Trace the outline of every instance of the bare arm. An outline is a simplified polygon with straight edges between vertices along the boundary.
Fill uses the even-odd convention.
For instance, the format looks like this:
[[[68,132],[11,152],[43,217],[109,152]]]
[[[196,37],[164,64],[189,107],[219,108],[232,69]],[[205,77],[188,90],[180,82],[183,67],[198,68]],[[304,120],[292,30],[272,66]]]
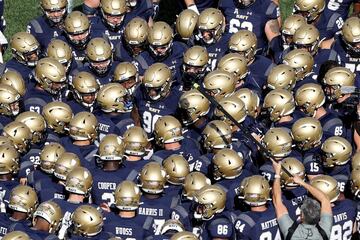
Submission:
[[[277,19],[272,19],[267,22],[265,26],[265,33],[269,42],[275,37],[279,35],[280,35],[280,30],[279,23]]]
[[[195,1],[193,0],[184,0],[185,3],[188,8],[190,5],[194,5],[195,3]]]
[[[90,7],[92,8],[96,8],[99,7],[100,3],[100,0],[84,0],[84,4],[85,4]]]
[[[330,49],[334,41],[334,38],[330,38],[332,39],[328,39],[321,42],[320,47],[320,48],[325,49]]]
[[[304,182],[300,177],[296,176],[294,176],[294,182],[305,188],[311,195],[321,203],[321,213],[332,214],[332,210],[330,201],[326,195],[321,191],[307,183]]]
[[[273,203],[274,205],[277,218],[278,219],[280,219],[283,215],[288,213],[288,210],[282,201],[282,196],[280,182],[280,178],[276,178],[274,179],[273,188]],[[279,175],[280,175],[281,168],[281,164],[279,163],[273,162],[273,166],[275,171],[276,176]]]

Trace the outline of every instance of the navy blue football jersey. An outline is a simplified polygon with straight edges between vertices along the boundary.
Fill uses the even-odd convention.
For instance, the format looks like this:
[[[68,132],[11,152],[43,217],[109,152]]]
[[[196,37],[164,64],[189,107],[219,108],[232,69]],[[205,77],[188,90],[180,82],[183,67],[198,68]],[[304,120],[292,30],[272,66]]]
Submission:
[[[34,187],[35,183],[40,180],[43,179],[52,180],[50,179],[54,176],[51,174],[49,174],[45,172],[40,169],[36,169],[32,171],[27,175],[27,185]]]
[[[139,17],[143,18],[147,21],[152,17],[154,13],[153,4],[151,0],[138,0],[135,2],[137,2],[135,7],[131,8],[131,12],[129,13],[128,14],[128,18],[131,19],[135,17]]]
[[[254,75],[257,80],[259,85],[262,86],[263,86],[266,84],[267,78],[272,68],[276,66],[269,58],[260,55],[256,55],[253,62],[250,63],[248,67],[249,67],[249,71]]]
[[[26,93],[24,97],[24,110],[27,111],[32,111],[41,114],[43,108],[47,103],[55,101],[61,101],[63,98],[61,94],[57,95],[59,96],[52,95],[44,90],[43,90],[36,87],[34,88],[30,88]]]
[[[245,212],[239,215],[235,223],[235,227],[238,239],[252,239],[256,240],[261,239],[281,239],[281,237],[277,221],[276,219],[275,210],[270,204],[268,208],[265,212],[255,212],[251,211]]]
[[[14,223],[11,225],[10,225],[8,230],[11,232],[14,231],[22,231],[29,235],[29,237],[33,240],[57,240],[59,239],[56,235],[48,233],[48,232],[37,230],[23,222],[19,222],[21,223]]]
[[[16,187],[20,184],[18,180],[19,179],[13,179],[9,181],[0,181],[0,193],[2,197],[1,196],[0,203],[0,212],[4,212],[5,211],[7,206],[8,206],[10,196],[10,192]]]
[[[135,59],[135,57],[128,47],[126,47],[126,43],[123,38],[122,40],[117,43],[114,47],[115,48],[114,57],[115,60],[121,62],[132,62],[135,60],[135,62],[137,66],[137,68],[139,64]]]
[[[27,32],[33,35],[38,41],[43,51],[46,51],[46,48],[53,38],[56,38],[62,34],[62,30],[57,26],[49,21],[46,17],[47,16],[43,15],[32,20],[30,22],[27,26]]]
[[[321,65],[327,61],[329,61],[329,60],[338,62],[340,65],[341,60],[340,57],[335,50],[331,49],[319,49],[317,53],[313,56],[314,58],[313,74],[312,77],[315,80],[317,80],[317,77],[319,73]]]
[[[268,52],[272,59],[275,64],[282,64],[283,52],[289,48],[289,47],[287,44],[285,45],[282,39],[282,35],[278,35],[271,40],[268,45]]]
[[[356,216],[356,209],[357,207],[355,202],[349,199],[344,199],[346,200],[337,201],[335,202],[333,208],[332,206],[333,220],[334,220],[331,232],[330,239],[340,239],[349,240],[352,238],[353,226],[355,222]]]
[[[179,154],[181,155],[189,162],[198,157],[201,155],[200,150],[200,149],[197,142],[196,142],[192,139],[188,138],[184,138],[181,142],[181,146],[179,149],[173,150],[166,150],[164,149],[154,152],[150,159],[151,160],[155,161],[161,164],[166,158],[173,154]]]
[[[326,132],[331,136],[333,136],[346,137],[345,133],[346,135],[345,127],[342,121],[338,116],[338,114],[334,111],[330,109],[326,109],[326,114],[322,116],[318,119],[320,122],[322,126],[324,132]]]
[[[226,211],[219,214],[216,214],[212,219],[208,221],[204,221],[203,225],[199,228],[200,232],[199,231],[200,239],[235,239],[236,233],[235,234],[235,229],[233,224],[235,220],[237,217],[235,213],[236,212],[228,212]],[[195,231],[197,230],[195,227]]]
[[[97,234],[98,235],[86,237],[72,234],[70,238],[72,240],[89,240],[87,239],[96,240],[104,240],[109,239],[115,236],[111,233],[104,231],[104,230]]]
[[[13,224],[18,223],[22,223],[26,225],[30,225],[31,224],[29,220],[17,220],[13,219],[10,215],[4,213],[0,213],[0,238],[4,238],[2,237],[12,230],[8,228]]]
[[[23,64],[17,61],[16,59],[12,58],[11,59],[7,61],[5,67],[10,70],[14,70],[21,74],[21,75],[24,80],[26,85],[29,86],[34,84],[34,82],[31,82],[31,77],[34,67],[30,67]]]
[[[127,129],[132,128],[130,127],[135,126],[134,120],[130,117],[130,113],[106,113],[100,110],[96,110],[95,109],[94,114],[97,118],[99,125],[99,139],[101,140],[104,135],[111,133],[117,134],[121,136],[125,133]]]
[[[147,95],[146,91],[142,85],[135,90],[134,97],[134,103],[137,108],[140,118],[141,125],[148,135],[151,135],[153,132],[154,126],[157,120],[161,117],[167,115],[174,115],[176,112],[178,106],[178,102],[181,94],[176,88],[172,88],[168,96],[157,101],[151,101]]]
[[[320,39],[330,39],[334,37],[336,33],[340,31],[344,23],[344,21],[340,14],[335,12],[336,13],[324,11],[315,22],[314,24],[320,32]]]
[[[266,23],[270,20],[277,19],[280,15],[280,11],[278,6],[274,2],[267,0],[257,0],[252,4],[248,7],[244,8],[239,8],[234,0],[219,0],[219,9],[224,13],[226,20],[227,26],[226,30],[230,33],[235,33],[241,29],[245,29],[254,32],[257,38],[257,43],[260,53],[267,49],[267,38],[264,31]]]
[[[352,3],[357,1],[351,0],[327,0],[326,3],[326,7],[324,11],[325,12],[339,13],[343,20],[347,18],[349,14],[349,10]]]
[[[115,68],[118,64],[118,62],[112,62],[108,72],[102,75],[97,74],[92,68],[88,62],[81,67],[75,70],[70,73],[69,81],[71,81],[71,80],[77,73],[85,71],[90,73],[99,81],[100,85],[103,85],[111,82],[114,72]]]
[[[149,224],[149,229],[145,229],[151,234],[157,235],[161,234],[161,228],[167,219],[170,219],[171,209],[175,207],[178,203],[179,197],[169,197],[163,194],[160,198],[154,199],[149,199],[143,196],[142,196],[140,201],[144,203],[137,209],[137,215],[145,217],[147,216],[152,218],[152,224]]]
[[[209,56],[209,62],[208,62],[210,70],[215,70],[218,62],[226,53],[228,50],[228,42],[231,36],[231,34],[225,33],[221,36],[222,37],[215,42],[211,44],[207,44],[202,41],[201,41],[197,44],[201,45],[207,49]]]
[[[39,202],[42,202],[47,201],[53,199],[60,199],[64,200],[65,198],[66,193],[65,186],[62,184],[54,182],[57,180],[55,178],[51,179],[48,179],[44,178],[35,182],[34,187],[34,188],[37,193],[39,200]]]
[[[323,166],[320,160],[319,156],[320,150],[321,152],[320,146],[313,148],[308,150],[303,153],[303,162],[305,169],[305,170],[306,175],[317,175],[322,174],[324,173]]]
[[[307,196],[307,190],[304,188],[300,186],[293,188],[283,188],[282,191],[282,200],[288,211],[290,218],[296,220],[294,219],[300,220],[300,218],[301,212],[300,207],[302,203]]]
[[[146,221],[147,217],[140,216],[136,216],[132,218],[123,218],[113,213],[104,214],[105,219],[104,230],[104,231],[109,232],[113,234],[117,237],[122,237],[120,238],[126,240],[139,239],[145,239],[145,231],[143,227],[143,225],[148,223]]]
[[[0,125],[1,133],[2,131],[7,124],[15,120],[9,117],[4,115],[0,115]]]
[[[18,174],[19,178],[26,178],[30,173],[30,172],[35,170],[40,164],[40,153],[43,147],[44,146],[39,147],[33,146],[31,148],[25,155],[21,156],[20,161],[20,167],[19,172]]]

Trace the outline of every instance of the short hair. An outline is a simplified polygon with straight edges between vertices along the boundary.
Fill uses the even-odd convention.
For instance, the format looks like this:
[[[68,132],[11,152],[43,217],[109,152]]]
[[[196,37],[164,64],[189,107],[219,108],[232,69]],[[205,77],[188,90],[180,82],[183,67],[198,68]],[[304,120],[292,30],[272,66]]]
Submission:
[[[301,206],[301,210],[303,214],[303,223],[314,225],[318,224],[320,220],[320,212],[321,208],[320,204],[317,200],[307,197],[303,202]]]

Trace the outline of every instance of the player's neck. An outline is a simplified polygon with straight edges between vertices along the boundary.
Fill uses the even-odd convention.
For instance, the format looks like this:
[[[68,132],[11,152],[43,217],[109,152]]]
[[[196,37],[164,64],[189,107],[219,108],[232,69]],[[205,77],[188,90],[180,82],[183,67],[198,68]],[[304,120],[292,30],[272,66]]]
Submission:
[[[79,146],[87,146],[91,144],[91,141],[89,140],[75,140],[73,143],[74,145]]]
[[[85,198],[85,196],[83,195],[76,194],[70,193],[68,198],[67,201],[73,203],[83,203]]]
[[[164,149],[167,150],[177,150],[181,148],[181,146],[180,142],[175,142],[173,143],[168,143],[164,144]]]
[[[251,207],[251,211],[256,212],[263,212],[267,210],[267,209],[266,205],[261,205],[263,206],[257,206]]]
[[[136,216],[136,212],[134,211],[120,211],[118,215],[122,218],[132,218]]]
[[[0,181],[5,182],[3,181],[8,181],[12,180],[12,174],[8,173],[10,174],[1,174],[0,177]]]
[[[34,229],[36,229],[38,231],[49,232],[49,224],[45,219],[38,217],[36,219],[36,224],[35,222]]]
[[[104,161],[103,166],[103,170],[106,171],[114,171],[118,170],[120,165],[120,161]]]
[[[161,194],[154,194],[144,193],[143,191],[143,196],[148,199],[157,199],[161,197]]]
[[[317,109],[315,114],[315,118],[318,119],[319,119],[327,113],[324,107],[321,107]]]
[[[11,217],[16,220],[23,220],[27,218],[27,213],[20,212],[16,211],[14,211]]]
[[[36,84],[35,87],[35,89],[43,91],[46,91],[39,85],[41,84]]]
[[[142,157],[140,156],[130,155],[126,155],[127,159],[125,160],[130,161],[138,161],[142,159]]]
[[[285,122],[289,122],[294,118],[290,115],[285,116],[281,117],[279,121],[278,122],[280,123]]]

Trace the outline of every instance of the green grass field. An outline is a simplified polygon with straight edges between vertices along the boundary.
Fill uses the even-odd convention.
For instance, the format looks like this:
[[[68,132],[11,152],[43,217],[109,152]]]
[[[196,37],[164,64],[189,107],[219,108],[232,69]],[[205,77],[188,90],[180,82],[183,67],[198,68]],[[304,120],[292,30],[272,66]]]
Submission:
[[[5,18],[7,22],[7,27],[5,32],[5,36],[9,40],[12,35],[17,32],[26,30],[26,26],[29,21],[42,13],[39,6],[39,0],[5,0]],[[172,1],[181,1],[179,0],[162,0],[160,7],[161,11],[160,16],[165,16],[160,20],[165,20],[169,19],[166,16],[174,11],[171,11],[173,3]],[[281,2],[281,12],[284,20],[291,12],[292,7],[293,3],[293,0],[286,0]],[[77,6],[82,3],[82,0],[74,0],[74,6]],[[9,49],[5,55],[5,61],[10,58],[10,54]]]

